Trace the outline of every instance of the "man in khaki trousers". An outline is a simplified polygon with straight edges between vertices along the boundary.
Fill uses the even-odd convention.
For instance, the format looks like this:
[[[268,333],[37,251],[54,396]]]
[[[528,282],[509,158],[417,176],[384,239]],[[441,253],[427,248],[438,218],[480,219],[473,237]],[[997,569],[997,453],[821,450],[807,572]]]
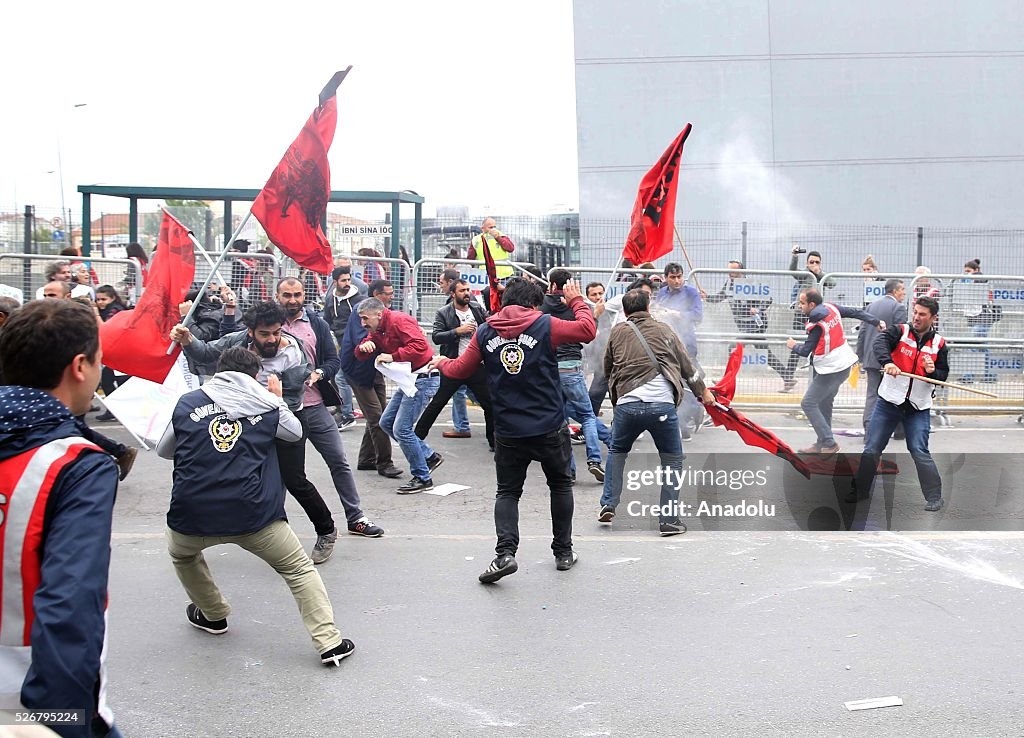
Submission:
[[[281,398],[281,384],[276,376],[271,376],[266,390],[255,379],[261,368],[258,356],[248,349],[236,346],[221,353],[215,376],[200,389],[181,396],[157,449],[159,456],[174,459],[173,486],[167,520],[168,549],[177,574],[191,601],[185,612],[191,625],[214,635],[227,632],[230,608],[213,579],[202,552],[213,545],[233,543],[262,558],[285,579],[297,603],[300,614],[324,665],[335,666],[354,651],[354,643],[342,637],[334,622],[332,606],[320,576],[284,517],[284,490],[273,440],[295,441],[301,437],[301,424]]]

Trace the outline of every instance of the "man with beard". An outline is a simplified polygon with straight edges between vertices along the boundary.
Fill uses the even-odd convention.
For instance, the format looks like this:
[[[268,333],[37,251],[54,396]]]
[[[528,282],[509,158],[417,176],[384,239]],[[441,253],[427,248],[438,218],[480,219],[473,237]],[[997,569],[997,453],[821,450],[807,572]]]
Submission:
[[[699,291],[694,287],[685,283],[685,276],[681,265],[677,263],[668,263],[664,269],[665,285],[656,292],[652,300],[652,311],[660,321],[670,325],[679,335],[688,357],[700,374],[701,369],[698,357],[698,345],[695,328],[703,321],[703,305]],[[684,392],[679,412],[680,429],[683,440],[689,440],[700,428],[704,413],[702,405],[690,392]]]
[[[350,267],[338,266],[332,272],[332,284],[326,294],[323,315],[324,319],[329,325],[338,345],[342,345],[345,329],[354,307],[359,302],[366,298],[353,283]],[[343,371],[340,366],[334,378],[341,399],[341,403],[334,414],[339,430],[344,431],[356,423],[353,405],[353,392]]]
[[[179,325],[172,329],[170,339],[181,344],[186,355],[200,364],[215,366],[220,355],[225,349],[237,346],[246,347],[260,358],[261,369],[256,379],[266,387],[271,374],[280,377],[285,402],[293,413],[301,411],[308,380],[313,374],[310,364],[298,339],[282,332],[286,317],[284,309],[276,302],[261,302],[254,305],[244,314],[243,319],[248,328],[227,335],[213,342],[208,343],[194,338],[187,327]],[[323,563],[332,555],[336,528],[329,509],[315,487],[299,483],[288,486],[295,478],[288,476],[294,467],[281,462],[281,471],[289,491],[301,505],[313,524],[318,537],[311,556],[315,563]],[[295,450],[286,447],[286,442],[277,440],[278,458]]]

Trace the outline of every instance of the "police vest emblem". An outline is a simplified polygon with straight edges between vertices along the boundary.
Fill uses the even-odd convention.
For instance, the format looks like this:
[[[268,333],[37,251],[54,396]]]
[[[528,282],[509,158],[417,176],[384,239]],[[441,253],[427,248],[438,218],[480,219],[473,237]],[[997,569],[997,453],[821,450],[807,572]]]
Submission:
[[[501,347],[499,354],[499,358],[506,372],[511,375],[516,375],[521,371],[525,358],[525,354],[521,346],[517,343],[508,343]]]
[[[224,415],[221,415],[214,418],[209,425],[209,431],[214,447],[218,452],[225,453],[232,450],[242,432],[242,426],[240,421],[236,420],[231,420]]]

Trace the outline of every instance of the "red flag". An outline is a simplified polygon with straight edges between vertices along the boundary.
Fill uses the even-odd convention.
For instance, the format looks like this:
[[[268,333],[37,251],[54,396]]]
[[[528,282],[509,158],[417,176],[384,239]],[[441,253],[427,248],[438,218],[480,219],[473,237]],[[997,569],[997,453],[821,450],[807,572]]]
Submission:
[[[322,227],[330,194],[330,170],[327,155],[334,137],[337,119],[336,97],[332,95],[316,108],[272,174],[252,205],[251,212],[263,226],[272,242],[299,265],[323,274],[329,274],[333,268],[332,249]]]
[[[488,281],[489,310],[493,313],[498,312],[501,308],[501,293],[499,290],[499,283],[496,272],[496,265],[492,254],[486,242],[486,238],[481,238],[481,249],[484,253],[485,269]]]
[[[631,217],[631,225],[623,252],[623,258],[628,259],[635,265],[653,261],[671,252],[674,228],[674,215],[678,183],[678,170],[683,147],[692,127],[689,122],[641,181]]]
[[[170,329],[182,320],[178,307],[191,287],[195,273],[194,252],[188,229],[164,210],[157,247],[150,265],[147,286],[135,309],[118,313],[100,327],[100,337],[103,354],[103,364],[123,373],[162,384],[176,359],[180,346],[170,355],[166,354]]]

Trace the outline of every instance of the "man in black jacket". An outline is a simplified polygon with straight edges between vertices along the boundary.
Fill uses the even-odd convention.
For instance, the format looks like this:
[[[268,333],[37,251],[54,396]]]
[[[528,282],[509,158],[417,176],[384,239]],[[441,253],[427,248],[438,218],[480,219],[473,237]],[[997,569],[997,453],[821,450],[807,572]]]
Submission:
[[[862,422],[866,434],[871,416],[878,398],[878,389],[882,380],[882,367],[875,355],[873,348],[878,332],[866,328],[862,325],[858,332],[856,352],[862,368],[867,378],[867,387]],[[881,320],[888,326],[897,326],[908,322],[908,312],[904,303],[905,293],[904,281],[897,279],[888,279],[884,287],[884,296],[868,305],[865,311]],[[902,427],[897,432],[897,437],[902,437]]]
[[[477,326],[485,322],[487,313],[473,300],[470,286],[465,280],[457,279],[453,282],[452,300],[436,313],[433,325],[432,341],[441,348],[441,355],[453,359],[462,354],[472,338]],[[442,375],[438,391],[424,410],[414,429],[418,438],[425,439],[437,417],[449,401],[462,386],[466,386],[473,392],[484,412],[486,436],[490,450],[494,449],[492,406],[484,368],[482,363],[469,378],[464,380],[451,379]]]
[[[332,273],[333,284],[325,295],[323,315],[337,341],[337,346],[341,346],[348,321],[356,305],[368,297],[359,292],[358,288],[352,283],[351,266],[337,266]],[[342,367],[338,369],[335,380],[341,401],[335,419],[340,430],[346,430],[356,422],[353,405],[353,392]]]

